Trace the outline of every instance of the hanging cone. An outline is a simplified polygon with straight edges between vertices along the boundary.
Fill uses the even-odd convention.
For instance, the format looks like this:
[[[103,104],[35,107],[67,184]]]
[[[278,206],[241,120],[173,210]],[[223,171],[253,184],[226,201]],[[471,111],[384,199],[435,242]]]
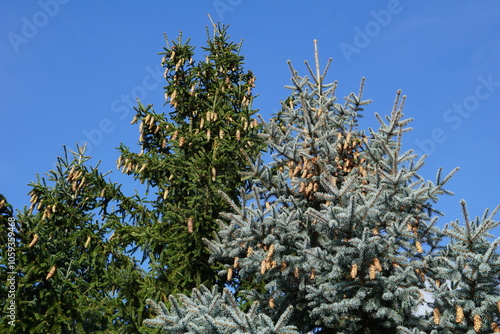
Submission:
[[[433,320],[435,325],[439,325],[440,321],[440,312],[438,308],[434,308],[433,313]]]
[[[56,271],[56,267],[55,265],[53,266],[52,267],[48,273],[46,277],[46,281],[47,280],[53,277]]]
[[[352,268],[351,269],[351,278],[353,279],[357,277],[358,268],[357,264],[353,264]]]
[[[89,235],[85,243],[84,248],[88,248],[88,245],[89,247],[91,241],[91,237]]]
[[[38,234],[35,234],[32,240],[29,245],[30,249],[33,245],[34,246],[38,239]]]
[[[266,270],[266,262],[267,261],[263,260],[261,262],[260,268],[260,272],[262,275],[265,274]]]
[[[369,272],[369,276],[371,280],[374,280],[376,277],[376,269],[374,265],[370,265]]]
[[[122,157],[120,156],[117,161],[116,164],[117,162],[117,169],[120,169],[121,165],[121,163]],[[72,168],[72,170],[68,176],[68,181],[70,181],[70,174],[72,177],[73,170]]]
[[[417,252],[420,254],[422,254],[423,251],[421,243],[418,241],[416,243]]]
[[[315,270],[316,269],[312,268],[310,274],[310,279],[313,280],[315,279]]]
[[[464,318],[464,314],[463,309],[462,307],[457,305],[456,310],[456,323],[460,323],[462,322]]]
[[[480,315],[476,314],[473,319],[474,325],[474,329],[476,333],[480,332],[482,325],[482,321]]]
[[[286,269],[287,265],[285,261],[281,261],[281,271],[284,271]]]
[[[275,247],[273,243],[269,248],[267,256],[267,259],[270,259],[274,253],[274,249]]]
[[[269,301],[269,304],[270,308],[274,309],[275,307],[275,303],[274,298],[271,297]]]

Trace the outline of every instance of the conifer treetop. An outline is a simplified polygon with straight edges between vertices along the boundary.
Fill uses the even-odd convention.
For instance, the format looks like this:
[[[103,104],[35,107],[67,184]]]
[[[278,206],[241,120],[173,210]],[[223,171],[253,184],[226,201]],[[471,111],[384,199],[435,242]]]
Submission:
[[[210,255],[202,238],[213,233],[218,227],[216,220],[221,212],[230,210],[228,204],[217,193],[222,189],[234,201],[238,201],[239,188],[249,186],[240,173],[249,170],[249,161],[253,161],[263,147],[263,141],[259,134],[261,127],[253,116],[257,111],[251,107],[254,97],[255,77],[251,71],[244,69],[244,58],[241,54],[241,43],[231,41],[226,24],[207,27],[207,41],[199,50],[180,34],[176,39],[170,41],[166,37],[166,45],[160,54],[165,78],[164,97],[166,110],[159,112],[151,105],[138,104],[132,124],[139,123],[139,153],[122,145],[118,166],[124,172],[147,186],[147,194],[151,200],[149,206],[143,210],[145,219],[131,227],[133,242],[143,253],[143,261],[148,261],[155,278],[156,296],[149,297],[166,302],[168,295],[180,292],[187,293],[201,284],[223,286],[225,282],[217,277],[217,264],[208,262]]]
[[[369,129],[369,135],[358,129],[358,119],[369,101],[362,98],[364,83],[363,78],[358,93],[350,93],[343,104],[338,103],[335,94],[337,83],[324,84],[330,60],[324,72],[320,70],[317,46],[315,41],[315,71],[305,62],[312,79],[301,77],[290,63],[292,85],[285,86],[293,91],[277,116],[268,123],[263,122],[265,137],[273,154],[270,164],[259,163],[254,166],[253,193],[248,196],[252,201],[226,216],[227,222],[222,223],[218,239],[207,241],[215,259],[234,259],[234,265],[227,266],[223,274],[235,271],[242,280],[250,280],[256,285],[264,286],[263,290],[244,290],[241,295],[260,302],[263,311],[274,319],[290,305],[294,305],[296,315],[291,322],[303,331],[311,330],[316,326],[350,332],[371,328],[372,333],[395,331],[397,327],[418,322],[413,311],[425,301],[420,294],[428,267],[427,257],[435,251],[439,240],[432,204],[440,195],[450,193],[443,187],[454,172],[435,183],[425,180],[418,173],[424,162],[411,151],[402,152],[402,135],[412,129],[407,126],[412,119],[403,119],[404,96],[398,90],[393,108],[385,120],[376,114],[380,124],[378,130]]]

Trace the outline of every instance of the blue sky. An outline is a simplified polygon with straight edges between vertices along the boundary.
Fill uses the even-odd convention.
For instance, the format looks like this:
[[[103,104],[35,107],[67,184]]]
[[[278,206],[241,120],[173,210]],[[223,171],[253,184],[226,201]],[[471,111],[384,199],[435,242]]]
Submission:
[[[246,59],[246,68],[255,72],[258,97],[254,105],[265,120],[278,110],[280,100],[286,98],[290,75],[286,60],[291,60],[300,73],[307,75],[303,60],[313,61],[313,40],[318,39],[321,63],[333,57],[328,80],[339,80],[339,98],[358,90],[360,79],[366,77],[364,97],[375,101],[366,108],[362,126],[378,128],[374,114],[389,115],[397,89],[407,95],[405,115],[413,119],[414,131],[406,136],[405,146],[429,155],[421,174],[433,181],[439,166],[450,172],[456,165],[462,168],[447,186],[457,195],[443,197],[438,206],[446,215],[442,223],[461,217],[459,200],[466,199],[471,215],[481,215],[485,208],[493,208],[500,203],[498,169],[500,162],[498,131],[500,114],[500,2],[492,0],[477,1],[445,0],[437,2],[423,2],[407,0],[371,1],[282,0],[264,1],[234,0],[195,1],[104,1],[41,0],[37,1],[4,1],[0,3],[0,163],[0,190],[18,210],[29,202],[27,183],[53,168],[57,156],[63,155],[63,144],[72,148],[87,141],[94,163],[101,159],[101,171],[113,170],[109,178],[118,182],[131,181],[116,171],[117,147],[122,142],[134,147],[139,135],[137,127],[129,124],[134,114],[132,107],[137,96],[146,104],[154,104],[157,111],[163,110],[163,83],[160,62],[165,33],[173,40],[181,29],[185,37],[191,37],[193,45],[203,46],[206,39],[205,26],[210,24],[207,13],[215,20],[231,25],[229,32],[235,42],[244,39],[242,53]],[[203,53],[198,46],[200,60]]]

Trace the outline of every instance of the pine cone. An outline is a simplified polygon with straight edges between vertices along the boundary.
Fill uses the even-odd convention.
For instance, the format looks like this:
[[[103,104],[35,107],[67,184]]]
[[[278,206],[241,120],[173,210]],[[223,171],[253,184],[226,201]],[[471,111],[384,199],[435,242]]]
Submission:
[[[433,317],[434,323],[435,325],[439,325],[440,321],[440,312],[438,308],[434,308],[433,313]]]
[[[460,323],[462,322],[464,318],[464,314],[463,309],[461,306],[457,306],[456,311],[456,323]]]
[[[482,321],[480,315],[476,314],[473,319],[474,323],[474,329],[477,334],[481,329],[482,325]]]
[[[46,281],[47,280],[53,277],[56,271],[56,267],[55,265],[53,266],[52,267],[48,273],[46,277]]]
[[[352,268],[351,269],[351,278],[353,279],[357,277],[358,268],[357,264],[353,264]]]

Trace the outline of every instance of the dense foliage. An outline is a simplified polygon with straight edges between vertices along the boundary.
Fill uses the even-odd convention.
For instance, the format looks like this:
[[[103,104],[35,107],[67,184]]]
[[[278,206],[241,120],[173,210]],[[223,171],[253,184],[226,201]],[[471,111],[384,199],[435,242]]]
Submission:
[[[210,254],[202,239],[216,230],[220,213],[229,210],[229,205],[218,193],[221,189],[236,202],[238,198],[238,189],[245,186],[241,173],[250,168],[249,157],[256,157],[263,147],[262,140],[258,135],[260,126],[252,116],[257,112],[251,108],[255,78],[252,73],[243,71],[243,58],[240,54],[241,44],[235,44],[229,41],[225,26],[214,26],[214,34],[208,38],[205,59],[196,63],[194,59],[194,48],[182,40],[181,35],[171,46],[167,43],[161,64],[165,67],[165,100],[174,109],[168,115],[155,113],[151,105],[146,107],[139,103],[133,123],[139,122],[141,152],[133,153],[122,144],[118,165],[126,173],[148,186],[154,194],[150,204],[149,216],[134,228],[134,242],[141,247],[149,261],[154,276],[158,278],[156,297],[165,300],[170,293],[187,292],[201,284],[210,285],[216,284],[223,285],[217,278],[217,265],[209,263]]]
[[[302,334],[311,331],[326,333],[487,333],[496,328],[499,315],[499,267],[497,243],[489,241],[491,229],[499,225],[490,214],[470,223],[464,206],[465,226],[455,223],[441,230],[436,225],[440,213],[433,208],[440,195],[451,193],[443,187],[457,169],[443,177],[440,169],[435,182],[425,180],[419,173],[425,159],[402,149],[402,140],[411,119],[404,119],[402,110],[405,98],[398,91],[392,112],[384,118],[376,114],[380,124],[377,130],[362,131],[357,124],[363,108],[371,102],[362,98],[364,79],[358,93],[351,93],[341,104],[335,96],[337,83],[325,84],[326,70],[321,74],[317,52],[315,69],[308,67],[311,77],[300,76],[292,66],[292,92],[275,118],[262,126],[273,159],[270,163],[256,162],[252,172],[252,191],[240,205],[232,202],[232,210],[225,214],[217,237],[205,239],[213,253],[212,260],[227,263],[222,273],[231,281],[236,275],[240,281],[252,283],[235,292],[242,305],[259,302],[258,312],[278,321],[293,307],[293,315],[287,322]],[[161,313],[156,319],[147,321],[148,325],[164,328],[168,333],[178,327],[175,321]],[[231,332],[205,325],[204,332],[222,333]],[[214,309],[228,309],[227,301],[220,299]],[[237,330],[246,333],[263,333],[267,331],[249,330],[239,326]],[[181,332],[198,333],[188,327]],[[448,237],[452,241],[443,247]]]
[[[258,135],[260,127],[253,115],[252,103],[255,78],[251,72],[243,69],[243,57],[240,53],[241,45],[231,42],[224,26],[214,26],[213,35],[208,32],[204,60],[195,60],[194,47],[180,37],[170,45],[168,40],[161,59],[165,72],[165,97],[170,113],[156,113],[151,105],[145,106],[139,101],[133,123],[140,122],[139,154],[121,144],[118,166],[122,171],[147,186],[148,192],[141,195],[126,196],[117,184],[105,179],[96,166],[90,167],[84,148],[58,159],[57,168],[30,185],[31,206],[15,216],[16,254],[15,273],[17,286],[15,298],[16,316],[12,326],[8,317],[2,317],[1,328],[19,333],[150,332],[142,323],[149,310],[145,307],[148,296],[167,302],[169,294],[188,291],[201,284],[223,286],[225,281],[218,278],[217,271],[222,265],[209,263],[210,254],[202,238],[216,231],[220,212],[229,211],[229,204],[217,192],[221,190],[238,202],[239,189],[246,186],[241,172],[248,171],[252,158],[257,156],[263,147],[263,141]],[[7,283],[2,290],[2,299],[7,300],[9,271],[7,251],[1,250],[1,280]],[[8,228],[14,212],[2,196],[1,216],[3,227]],[[7,234],[2,234],[2,244],[7,245]],[[142,256],[140,263],[135,259]]]

